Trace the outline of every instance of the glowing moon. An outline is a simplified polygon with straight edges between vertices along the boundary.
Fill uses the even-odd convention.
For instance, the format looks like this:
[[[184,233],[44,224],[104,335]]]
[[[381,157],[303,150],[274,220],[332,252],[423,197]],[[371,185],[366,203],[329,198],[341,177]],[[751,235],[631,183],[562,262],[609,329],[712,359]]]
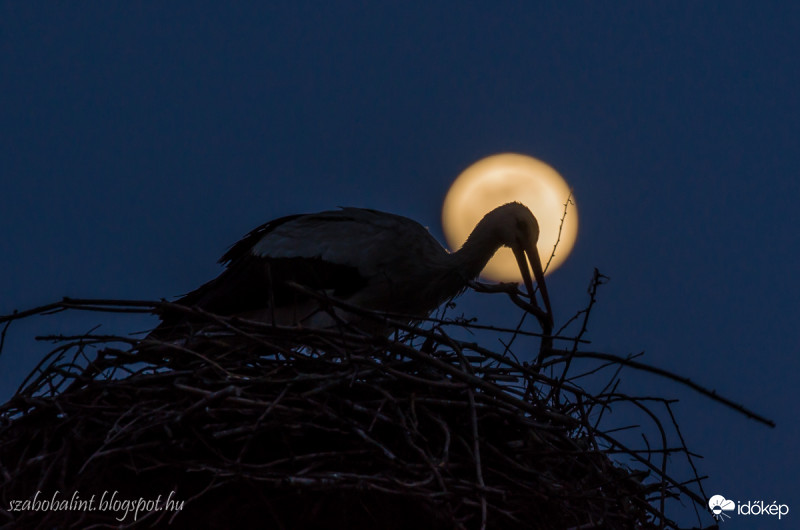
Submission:
[[[537,219],[540,229],[540,235],[537,245],[543,267],[550,260],[546,273],[550,273],[565,261],[574,245],[577,234],[578,218],[574,197],[569,205],[554,258],[550,258],[557,240],[566,202],[571,195],[569,187],[565,181],[553,168],[541,161],[525,155],[506,153],[487,157],[471,165],[458,176],[447,193],[443,206],[442,219],[445,236],[452,249],[460,248],[470,233],[485,214],[500,205],[514,201],[521,202],[529,208]],[[518,265],[510,249],[502,247],[484,269],[481,276],[498,281],[521,281]]]

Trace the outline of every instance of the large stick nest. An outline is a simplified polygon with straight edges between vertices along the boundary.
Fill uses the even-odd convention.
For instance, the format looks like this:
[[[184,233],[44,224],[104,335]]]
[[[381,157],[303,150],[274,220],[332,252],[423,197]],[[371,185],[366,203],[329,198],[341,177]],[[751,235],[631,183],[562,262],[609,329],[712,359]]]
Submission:
[[[619,368],[634,361],[597,354],[595,369],[574,376],[589,376],[598,369],[612,369],[611,386],[594,396],[577,385],[569,371],[577,364],[579,337],[572,337],[572,350],[549,350],[544,365],[522,363],[509,351],[498,353],[452,337],[472,325],[466,321],[432,320],[419,327],[395,323],[400,330],[388,338],[347,330],[308,330],[276,327],[208,315],[203,329],[171,341],[92,335],[57,337],[57,346],[12,399],[0,409],[0,504],[7,522],[28,528],[174,525],[178,527],[251,527],[284,529],[662,528],[674,526],[665,512],[667,498],[682,498],[702,505],[698,475],[680,481],[667,474],[667,455],[678,453],[692,461],[686,445],[670,449],[659,420],[663,443],[631,450],[601,427],[600,416],[611,403],[626,402],[657,418],[647,402],[615,392]],[[52,307],[109,311],[200,311],[159,303],[65,301]],[[13,510],[14,501],[35,499],[41,500],[88,502],[93,496],[95,509]],[[160,505],[116,504],[117,510],[96,510],[103,494],[108,501],[114,493],[116,500],[153,501],[160,495]],[[523,332],[494,329],[508,343]],[[669,411],[669,400],[658,401]]]

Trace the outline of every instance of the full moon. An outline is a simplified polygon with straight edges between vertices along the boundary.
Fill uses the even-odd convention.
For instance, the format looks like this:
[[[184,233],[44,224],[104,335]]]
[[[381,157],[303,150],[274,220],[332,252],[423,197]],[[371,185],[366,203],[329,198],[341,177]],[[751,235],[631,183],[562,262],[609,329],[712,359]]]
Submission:
[[[574,198],[567,183],[552,167],[537,159],[521,154],[505,153],[489,156],[471,165],[459,175],[450,188],[443,204],[442,219],[445,236],[451,248],[456,249],[461,247],[473,229],[486,213],[503,204],[515,201],[526,205],[537,219],[540,229],[537,249],[546,274],[552,272],[564,262],[573,248],[577,234],[578,216]],[[510,249],[502,247],[489,262],[481,274],[485,278],[497,281],[522,281],[517,263]],[[564,220],[559,241],[559,232],[562,216]],[[565,204],[570,200],[564,218]],[[557,241],[555,255],[550,259]]]

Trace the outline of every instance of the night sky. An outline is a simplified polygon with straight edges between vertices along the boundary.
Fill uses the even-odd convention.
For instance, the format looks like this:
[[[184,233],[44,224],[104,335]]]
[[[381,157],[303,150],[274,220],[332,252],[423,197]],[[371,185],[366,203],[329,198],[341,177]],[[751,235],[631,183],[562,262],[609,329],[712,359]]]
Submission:
[[[530,154],[554,166],[574,188],[582,223],[571,260],[547,279],[557,320],[562,322],[586,303],[586,291],[594,266],[612,279],[601,290],[589,328],[590,349],[623,355],[645,351],[644,362],[678,372],[775,420],[778,428],[767,428],[676,385],[629,370],[621,375],[629,392],[681,398],[675,409],[689,447],[706,457],[697,466],[707,476],[706,492],[737,500],[777,501],[800,511],[797,407],[800,401],[798,339],[800,188],[800,8],[794,3],[723,2],[621,2],[483,3],[442,2],[425,8],[397,3],[188,3],[0,3],[0,314],[73,297],[156,299],[183,294],[218,274],[218,256],[249,229],[278,216],[350,206],[369,207],[413,217],[441,238],[440,208],[449,184],[466,167],[483,156],[508,151]],[[8,398],[47,348],[33,343],[33,334],[88,330],[101,320],[100,315],[57,315],[12,325],[0,362],[0,401]],[[517,311],[501,299],[485,305],[472,294],[458,307],[485,315],[486,321],[516,323]],[[791,528],[797,514],[786,519],[733,517],[730,528]],[[125,316],[100,329],[127,332],[152,328],[155,318]]]

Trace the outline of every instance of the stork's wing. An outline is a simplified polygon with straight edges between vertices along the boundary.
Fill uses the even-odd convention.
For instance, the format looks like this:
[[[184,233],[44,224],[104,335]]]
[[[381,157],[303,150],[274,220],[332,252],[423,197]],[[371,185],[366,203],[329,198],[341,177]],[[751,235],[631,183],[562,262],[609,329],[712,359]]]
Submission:
[[[265,236],[280,226],[287,223],[306,216],[308,214],[296,214],[275,219],[264,224],[252,230],[236,243],[230,247],[226,253],[219,259],[219,263],[226,264],[234,262],[250,253],[255,244]]]
[[[267,223],[250,232],[223,255],[220,261],[228,265],[220,276],[181,298],[177,303],[222,315],[245,314],[249,312],[286,307],[299,307],[310,299],[291,286],[297,284],[344,300],[363,289],[374,278],[396,280],[409,274],[424,256],[435,257],[447,254],[425,228],[410,219],[377,211],[352,208],[342,210],[284,217]],[[163,314],[161,326],[170,327],[186,321],[186,316]]]
[[[290,285],[295,283],[313,290],[322,291],[337,297],[346,297],[363,287],[366,281],[356,267],[325,261],[318,257],[306,257],[299,255],[288,257],[258,256],[253,253],[253,247],[280,226],[292,223],[308,215],[293,215],[271,221],[254,229],[231,247],[219,261],[227,265],[225,270],[216,278],[178,299],[175,303],[189,307],[196,307],[215,314],[224,315],[244,314],[264,309],[296,305],[305,297]],[[170,313],[161,314],[162,323],[160,328],[165,331],[188,321],[186,314]]]
[[[444,249],[422,225],[408,218],[379,211],[356,208],[344,208],[340,210],[300,216],[287,222],[276,225],[267,233],[262,233],[252,246],[252,254],[264,257],[296,257],[319,258],[328,263],[352,266],[367,278],[385,273],[387,269],[401,270],[411,268],[422,259],[435,259],[447,254]]]

